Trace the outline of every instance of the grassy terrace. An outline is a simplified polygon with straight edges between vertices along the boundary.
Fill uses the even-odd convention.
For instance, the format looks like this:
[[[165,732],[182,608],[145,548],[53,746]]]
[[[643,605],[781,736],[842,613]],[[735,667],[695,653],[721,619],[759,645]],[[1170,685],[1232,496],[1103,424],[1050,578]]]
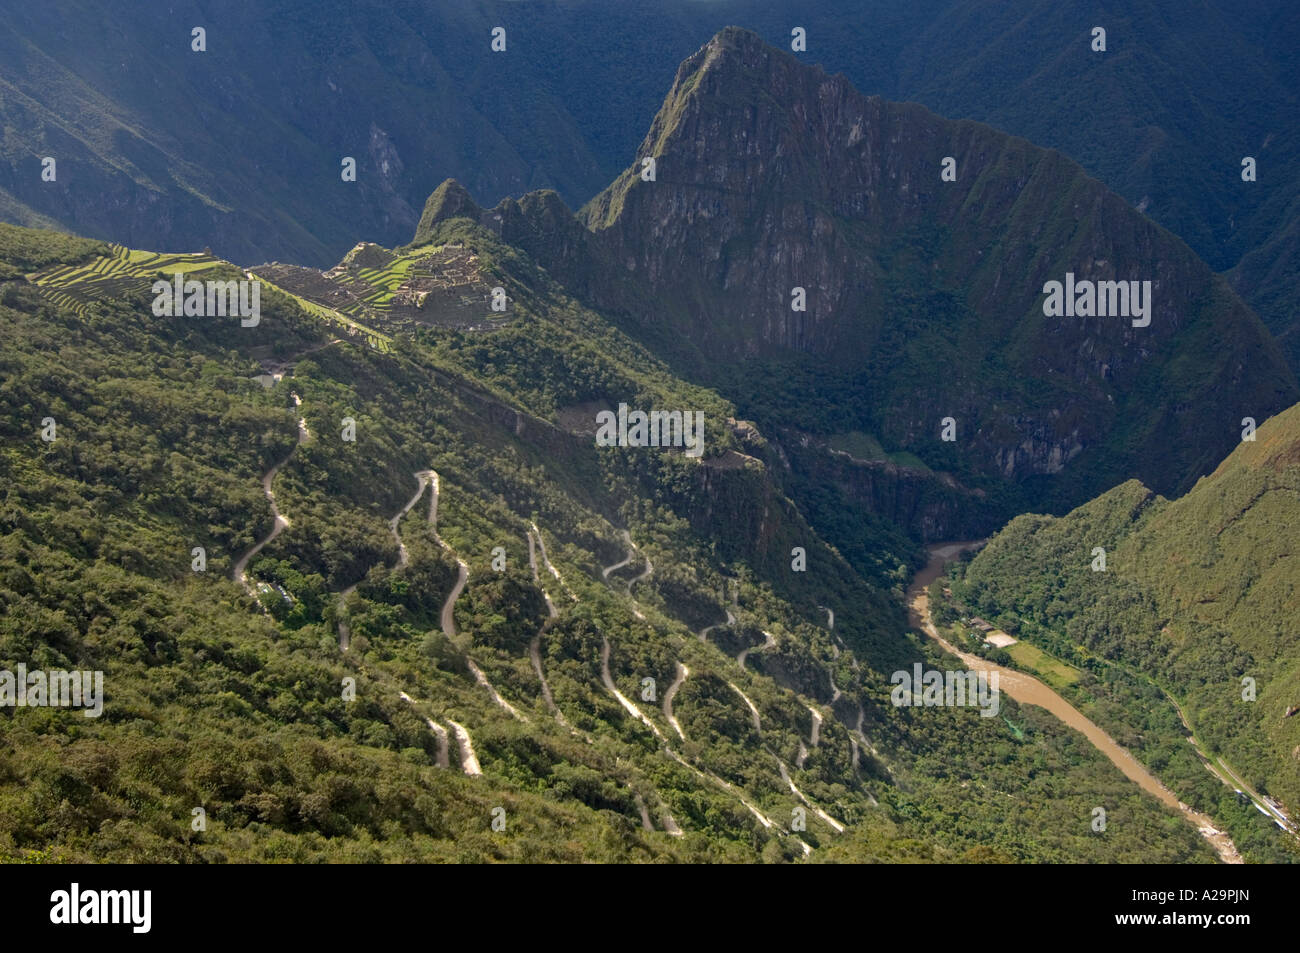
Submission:
[[[115,300],[127,295],[147,293],[152,283],[160,278],[170,279],[176,272],[197,275],[212,271],[214,278],[237,267],[232,264],[202,253],[179,253],[171,254],[129,249],[112,243],[109,254],[96,256],[75,265],[58,264],[31,273],[26,277],[52,302],[84,316],[89,305],[98,300]],[[293,299],[306,311],[352,335],[362,335],[375,350],[391,350],[392,338],[337,310],[299,296],[261,277],[263,284]],[[371,270],[373,284],[379,286],[372,296],[386,303],[395,287],[402,281],[410,262],[405,261],[381,272]]]
[[[75,265],[58,264],[36,271],[27,276],[50,300],[83,316],[88,305],[97,300],[119,298],[125,295],[145,293],[156,279],[171,277],[176,271],[188,274],[235,267],[203,253],[166,254],[125,248],[120,245],[110,244],[110,254],[97,256]]]

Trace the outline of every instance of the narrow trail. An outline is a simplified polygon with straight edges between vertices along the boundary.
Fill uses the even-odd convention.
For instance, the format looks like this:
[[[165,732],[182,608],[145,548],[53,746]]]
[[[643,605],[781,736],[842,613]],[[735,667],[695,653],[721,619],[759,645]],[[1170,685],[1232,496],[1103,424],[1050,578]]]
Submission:
[[[297,448],[306,442],[311,436],[304,417],[299,416],[297,443],[283,459],[271,467],[262,477],[263,493],[269,504],[274,520],[272,529],[266,537],[256,543],[235,562],[232,572],[232,579],[240,584],[251,597],[261,605],[246,571],[248,564],[261,550],[275,539],[286,528],[290,525],[289,519],[281,514],[276,504],[272,485],[274,478],[283,466],[289,462]],[[301,407],[301,399],[296,392],[291,395],[296,407]]]
[[[461,724],[449,719],[456,736],[461,755],[462,768],[467,776],[482,776],[482,771],[474,750],[469,732]]]
[[[427,716],[422,716],[430,730],[434,734],[438,744],[436,760],[437,766],[441,768],[449,768],[449,747],[447,730]],[[404,691],[399,693],[399,697],[414,709],[419,715],[418,707],[411,697]]]
[[[665,693],[663,701],[663,710],[666,718],[681,739],[685,741],[685,735],[679,723],[673,713],[673,700],[677,692],[689,675],[689,668],[679,661],[676,664],[676,677]]]
[[[1127,777],[1143,790],[1180,814],[1210,843],[1224,863],[1238,864],[1243,862],[1231,838],[1216,829],[1211,818],[1183,803],[1128,751],[1113,740],[1109,735],[1043,682],[1023,672],[1005,668],[980,657],[961,651],[941,636],[931,617],[928,592],[929,585],[942,574],[945,565],[965,550],[978,547],[981,542],[956,542],[929,546],[930,560],[927,566],[917,574],[908,590],[909,623],[949,653],[961,659],[971,671],[998,672],[1000,689],[1020,704],[1036,705],[1045,709],[1064,724],[1080,732]]]
[[[761,646],[755,647],[748,647],[742,650],[737,656],[736,660],[740,667],[744,668],[749,654],[754,651],[763,652],[775,645],[775,637],[768,631],[762,630],[765,640]]]

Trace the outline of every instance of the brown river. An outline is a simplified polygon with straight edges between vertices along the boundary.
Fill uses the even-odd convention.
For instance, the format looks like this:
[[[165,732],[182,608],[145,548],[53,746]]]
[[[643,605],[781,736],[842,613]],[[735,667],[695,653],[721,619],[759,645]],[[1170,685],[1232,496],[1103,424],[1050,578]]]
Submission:
[[[946,564],[959,556],[963,551],[980,547],[983,541],[937,543],[929,548],[930,562],[914,578],[907,595],[910,625],[924,632],[947,652],[960,658],[971,671],[998,672],[998,688],[1018,703],[1042,707],[1068,726],[1080,732],[1127,777],[1148,793],[1179,813],[1208,840],[1224,863],[1243,863],[1230,837],[1216,830],[1212,819],[1183,803],[1124,748],[1047,685],[1028,674],[1000,666],[978,656],[962,651],[940,636],[931,619],[927,587],[941,575]]]

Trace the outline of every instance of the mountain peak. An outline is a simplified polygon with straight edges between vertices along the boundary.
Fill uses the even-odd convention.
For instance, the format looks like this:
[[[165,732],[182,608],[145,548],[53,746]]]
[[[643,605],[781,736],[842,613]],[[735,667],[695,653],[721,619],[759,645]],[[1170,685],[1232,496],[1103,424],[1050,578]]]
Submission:
[[[467,190],[455,179],[449,178],[440,184],[430,196],[426,202],[414,236],[414,242],[418,244],[428,239],[435,226],[443,221],[453,218],[462,217],[478,220],[482,211]]]
[[[752,62],[757,58],[767,57],[779,51],[767,43],[759,36],[750,30],[735,26],[728,26],[719,31],[697,52],[696,57],[703,55],[706,65],[710,65],[720,60],[725,61]]]
[[[776,63],[783,63],[807,69],[818,69],[804,64],[784,51],[769,44],[754,32],[740,27],[728,26],[718,32],[692,56],[682,63],[681,70],[694,66],[699,69],[708,69],[723,66],[737,65],[749,69],[769,69]]]
[[[910,450],[931,447],[934,423],[963,407],[969,434],[961,466],[1014,481],[1072,471],[1058,483],[1099,490],[1125,476],[1137,476],[1158,492],[1174,491],[1227,454],[1241,406],[1261,419],[1296,401],[1297,385],[1263,326],[1193,252],[1063,155],[978,123],[945,119],[914,103],[895,103],[868,95],[744,31],[729,27],[686,60],[631,165],[580,213],[609,272],[556,265],[556,255],[529,249],[555,275],[602,275],[587,296],[680,361],[701,370],[739,361],[817,361],[825,373],[869,380],[878,400],[894,409],[870,422],[885,439]],[[1146,281],[1153,290],[1148,331],[1125,315],[1066,320],[1045,310],[1042,289],[1070,274],[1092,282]],[[1147,454],[1140,466],[1122,471],[1105,462],[1107,452],[1122,452],[1110,421],[1138,415],[1153,423],[1163,413],[1178,421],[1172,452]],[[1010,361],[1016,381],[1071,381],[1072,392],[993,386],[976,371],[983,361]],[[1189,378],[1159,356],[1182,346],[1216,372],[1213,385]],[[1234,356],[1212,356],[1197,328],[1212,327]],[[1130,396],[1147,388],[1169,395],[1159,414]],[[922,393],[914,384],[918,374],[931,374],[937,384]]]

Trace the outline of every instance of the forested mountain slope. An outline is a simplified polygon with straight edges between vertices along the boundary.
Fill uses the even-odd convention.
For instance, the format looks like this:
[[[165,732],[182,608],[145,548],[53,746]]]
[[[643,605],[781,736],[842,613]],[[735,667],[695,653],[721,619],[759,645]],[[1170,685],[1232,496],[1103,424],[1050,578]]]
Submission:
[[[1214,860],[1192,830],[1130,784],[1075,735],[1034,711],[1003,707],[1018,729],[969,709],[895,709],[885,673],[920,656],[896,603],[815,534],[757,457],[762,438],[716,394],[684,382],[619,331],[569,298],[522,253],[463,221],[443,223],[420,250],[359,249],[343,271],[372,289],[341,311],[263,284],[261,319],[155,315],[150,283],[182,271],[193,280],[242,279],[239,270],[208,256],[155,254],[13,227],[0,228],[0,313],[5,324],[0,453],[0,665],[104,671],[103,715],[41,707],[0,708],[0,854],[47,860],[984,860]],[[597,446],[579,423],[591,404],[610,400],[702,410],[707,422],[706,454]],[[377,291],[403,266],[449,286],[465,280],[471,258],[485,287],[510,289],[505,316],[478,302],[479,317],[420,324]],[[1094,838],[1086,819],[1103,800],[1125,821],[1112,838]],[[807,572],[790,572],[793,547],[806,549]]]
[[[1249,787],[1293,818],[1300,802],[1300,616],[1300,411],[1300,404],[1266,421],[1213,472],[1182,497],[1168,501],[1135,481],[1126,482],[1060,519],[1028,514],[1014,520],[970,563],[956,592],[973,608],[1016,635],[1095,675],[1090,688],[1098,710],[1124,737],[1146,736],[1140,744],[1155,764],[1188,763],[1191,751],[1183,736],[1190,731],[1234,788]],[[1231,800],[1231,791],[1194,766],[1207,805]],[[1098,569],[1098,548],[1104,549],[1104,570]]]

